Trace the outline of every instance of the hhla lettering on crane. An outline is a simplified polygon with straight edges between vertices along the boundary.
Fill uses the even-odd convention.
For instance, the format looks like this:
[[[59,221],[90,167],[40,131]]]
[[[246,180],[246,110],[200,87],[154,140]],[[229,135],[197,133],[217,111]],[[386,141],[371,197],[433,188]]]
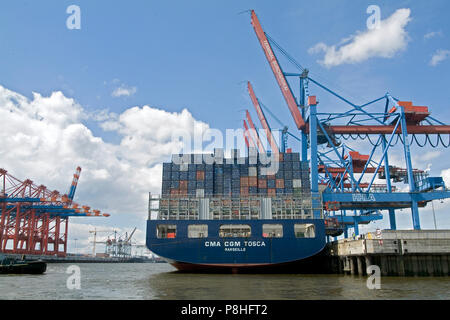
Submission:
[[[352,194],[352,200],[355,202],[375,202],[376,200],[374,195],[372,194]]]

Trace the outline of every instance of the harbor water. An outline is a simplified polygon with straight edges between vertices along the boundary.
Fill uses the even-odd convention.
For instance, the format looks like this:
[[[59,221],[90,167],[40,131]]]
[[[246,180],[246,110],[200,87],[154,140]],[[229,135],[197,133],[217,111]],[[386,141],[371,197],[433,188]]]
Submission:
[[[369,289],[367,285],[368,277],[345,275],[304,275],[282,274],[189,274],[176,272],[171,265],[164,263],[107,263],[70,264],[56,263],[48,265],[46,273],[42,275],[0,275],[0,299],[13,300],[19,299],[30,300],[38,299],[49,300],[70,300],[74,299],[87,300],[159,300],[163,299],[178,300],[301,300],[367,299],[397,300],[410,299],[450,299],[450,277],[380,277],[380,289]],[[75,270],[79,271],[79,282],[73,278],[76,274]],[[79,290],[74,284],[79,284]]]

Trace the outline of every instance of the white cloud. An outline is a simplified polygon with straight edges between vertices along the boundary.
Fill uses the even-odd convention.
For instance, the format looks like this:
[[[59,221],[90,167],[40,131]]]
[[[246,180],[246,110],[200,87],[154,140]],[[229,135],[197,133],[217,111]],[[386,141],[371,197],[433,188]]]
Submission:
[[[112,96],[115,97],[130,96],[134,95],[137,91],[137,88],[135,87],[129,87],[125,85],[122,84],[121,86],[117,88],[112,92]]]
[[[108,112],[110,111],[103,109],[105,110],[96,110],[89,112],[83,112],[83,115],[85,119],[90,119],[99,122],[114,120],[118,118],[117,114],[113,112]]]
[[[0,166],[19,179],[32,179],[37,184],[44,184],[52,190],[58,190],[62,193],[68,192],[75,168],[81,165],[82,171],[75,201],[110,214],[113,221],[136,221],[144,226],[147,215],[148,191],[157,194],[161,192],[161,184],[162,162],[169,160],[171,154],[180,152],[180,145],[177,141],[171,142],[171,133],[180,128],[192,134],[196,130],[204,130],[209,128],[207,124],[195,119],[188,110],[171,113],[147,106],[131,108],[119,115],[102,111],[97,114],[89,114],[74,100],[66,97],[60,92],[55,92],[46,98],[35,92],[31,99],[0,86],[0,140],[2,144],[0,151]],[[94,135],[81,121],[87,118],[96,119],[104,129],[114,130],[121,138],[121,142],[117,144],[107,143],[100,137]],[[77,218],[83,221],[92,221],[87,218]],[[107,221],[99,218],[92,218],[98,221]]]
[[[310,54],[325,52],[324,58],[318,62],[327,67],[332,67],[347,63],[358,63],[374,57],[392,58],[398,52],[405,49],[409,40],[408,34],[405,29],[410,20],[410,9],[399,9],[386,19],[381,21],[379,28],[367,30],[363,32],[359,31],[356,35],[353,35],[344,39],[337,45],[329,46],[322,42],[309,49]]]
[[[437,36],[441,36],[443,35],[441,31],[433,31],[431,32],[430,32],[424,35],[424,39],[430,39]]]
[[[441,173],[441,175],[447,188],[450,187],[450,167],[449,169],[443,170]]]
[[[441,62],[447,59],[450,55],[450,50],[438,49],[434,54],[431,59],[429,63],[432,66],[436,66]]]
[[[423,150],[420,152],[415,152],[412,158],[412,161],[414,168],[420,169],[429,172],[431,171],[432,164],[433,160],[434,160],[442,156],[442,151],[436,150],[431,150],[427,151]],[[405,166],[404,163],[403,166]]]

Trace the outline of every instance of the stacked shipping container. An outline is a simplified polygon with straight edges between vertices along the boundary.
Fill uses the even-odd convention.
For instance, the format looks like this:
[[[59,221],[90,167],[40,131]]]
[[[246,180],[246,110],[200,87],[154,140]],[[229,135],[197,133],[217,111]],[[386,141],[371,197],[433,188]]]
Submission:
[[[227,159],[223,158],[223,150],[216,150],[214,155],[208,155],[207,164],[202,154],[190,154],[178,155],[176,161],[163,164],[162,189],[162,196],[186,196],[209,197],[213,196],[242,197],[253,195],[257,195],[274,197],[278,195],[310,193],[309,167],[307,162],[301,162],[299,153],[279,153],[278,170],[266,175],[267,170],[271,165],[266,154],[240,158],[236,149],[232,151],[232,157]]]

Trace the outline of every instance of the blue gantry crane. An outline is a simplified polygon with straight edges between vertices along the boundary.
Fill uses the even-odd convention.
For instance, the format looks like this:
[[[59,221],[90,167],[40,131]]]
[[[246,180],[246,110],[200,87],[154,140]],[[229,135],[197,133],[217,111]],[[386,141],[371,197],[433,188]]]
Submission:
[[[427,106],[415,106],[411,101],[403,101],[387,93],[376,99],[360,105],[352,102],[311,77],[308,69],[304,68],[268,35],[264,31],[253,9],[251,15],[251,23],[271,68],[296,125],[301,135],[301,160],[309,163],[311,174],[311,191],[314,196],[320,194],[326,216],[338,219],[345,227],[345,232],[350,225],[358,235],[358,224],[382,219],[382,211],[388,211],[391,230],[396,228],[396,210],[407,208],[411,209],[413,229],[420,229],[419,208],[424,207],[429,201],[450,198],[450,191],[446,188],[442,177],[430,177],[427,172],[413,168],[410,148],[412,144],[422,147],[429,145],[433,147],[441,146],[446,148],[450,146],[450,138],[447,144],[444,137],[450,137],[450,126],[431,116]],[[346,111],[322,112],[318,109],[318,101],[315,95],[309,94],[313,87],[324,91],[348,107]],[[401,146],[403,157],[403,167],[390,166],[389,155],[396,145]],[[284,72],[274,52],[274,47],[296,68],[296,72]],[[357,141],[369,146],[370,154],[361,154],[346,142]],[[299,91],[297,100],[288,81],[290,77],[298,78],[299,82]],[[409,190],[401,192],[392,184],[398,182],[408,183]],[[376,108],[376,112],[368,111],[369,107]],[[316,211],[315,216],[319,216],[320,212]],[[378,183],[385,179],[385,184]]]

